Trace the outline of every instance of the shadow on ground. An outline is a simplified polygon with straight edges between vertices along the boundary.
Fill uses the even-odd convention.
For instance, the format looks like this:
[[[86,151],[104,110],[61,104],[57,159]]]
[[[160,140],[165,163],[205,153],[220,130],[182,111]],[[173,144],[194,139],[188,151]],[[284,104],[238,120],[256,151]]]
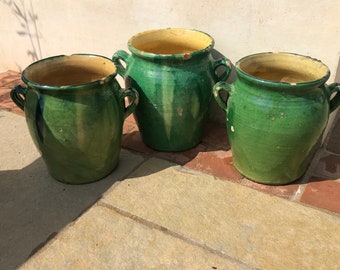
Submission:
[[[94,183],[83,185],[70,185],[61,183],[55,180],[49,175],[43,160],[39,158],[21,170],[0,171],[0,255],[0,269],[15,269],[23,263],[50,239],[63,228],[73,221],[100,198],[102,194],[116,182],[125,178],[127,173],[130,173],[138,164],[141,160],[134,160],[126,165],[129,155],[124,151],[121,155],[125,166],[121,166],[106,178]]]

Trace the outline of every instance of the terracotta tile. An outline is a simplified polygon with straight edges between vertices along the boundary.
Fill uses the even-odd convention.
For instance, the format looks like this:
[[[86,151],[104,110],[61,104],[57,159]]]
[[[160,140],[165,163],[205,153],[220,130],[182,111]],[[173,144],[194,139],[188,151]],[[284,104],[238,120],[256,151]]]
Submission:
[[[133,132],[134,131],[138,131],[138,129],[135,123],[130,121],[125,120],[123,124],[123,135],[128,135],[128,134]]]
[[[302,195],[300,201],[307,204],[313,205],[313,206],[335,212],[340,214],[340,183],[333,180],[327,180],[317,179],[313,178],[311,182],[307,184],[303,194]]]
[[[139,131],[133,131],[133,132],[126,134],[123,135],[122,142],[122,147],[132,150],[142,153],[146,154],[150,154],[156,151],[150,148],[146,145],[143,142]]]
[[[7,89],[0,89],[0,106],[2,107],[4,107],[8,108],[9,106],[12,107],[16,106],[10,97],[10,91],[12,90],[5,88]]]
[[[316,176],[318,176],[330,179],[336,179],[340,178],[340,155],[334,154],[323,150],[323,152],[319,155],[321,156],[318,162],[315,166],[313,173]]]
[[[10,88],[0,88],[0,109],[4,109],[5,110],[14,112],[20,115],[24,115],[24,112],[14,103],[10,97],[10,94],[9,94],[11,90]]]
[[[155,156],[159,157],[160,158],[168,160],[181,165],[185,165],[186,163],[190,162],[197,157],[198,154],[207,150],[207,146],[202,144],[198,145],[192,149],[180,152],[155,152]]]
[[[10,97],[10,92],[14,86],[18,84],[22,84],[21,77],[21,76],[18,72],[12,71],[8,71],[6,72],[0,73],[0,109],[2,109],[16,113],[20,115],[24,115],[24,112],[14,103]]]
[[[18,84],[22,84],[21,77],[20,73],[13,71],[9,71],[1,73],[0,74],[0,87],[7,87],[11,88]]]
[[[0,101],[5,100],[11,100],[10,95],[11,88],[7,88],[3,87],[5,88],[0,88]]]
[[[196,158],[185,164],[185,167],[196,170],[213,175],[220,178],[230,180],[236,182],[241,182],[243,177],[236,169],[233,164],[232,159],[231,150],[227,151],[213,149],[209,148],[206,152],[199,152]]]
[[[136,122],[133,114],[130,114],[125,120],[126,122],[135,123],[136,125]]]
[[[227,129],[225,126],[210,122],[209,122],[206,127],[204,135],[202,139],[202,142],[207,144],[207,145],[215,147],[219,149],[229,150],[230,146],[227,133]]]
[[[298,182],[291,183],[291,184],[276,186],[267,185],[259,183],[246,179],[245,178],[242,182],[243,185],[247,186],[259,191],[272,195],[278,196],[285,199],[292,199],[298,190],[300,185]]]

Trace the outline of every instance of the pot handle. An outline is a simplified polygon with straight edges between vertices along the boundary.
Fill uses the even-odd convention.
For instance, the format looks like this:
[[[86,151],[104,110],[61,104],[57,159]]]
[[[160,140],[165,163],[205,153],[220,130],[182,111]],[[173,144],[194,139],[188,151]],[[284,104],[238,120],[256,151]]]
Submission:
[[[215,60],[213,64],[213,68],[217,81],[225,81],[228,79],[231,69],[231,61],[225,57],[220,58],[222,59]],[[216,71],[219,66],[223,66],[225,67],[225,71],[219,76],[218,76]]]
[[[340,104],[340,83],[333,83],[328,86],[330,92],[330,96],[334,93],[336,93],[334,97],[330,100],[330,113],[334,111]]]
[[[123,89],[121,98],[125,104],[125,97],[128,97],[129,103],[127,107],[125,107],[124,115],[124,119],[126,119],[135,109],[138,104],[139,100],[139,95],[137,91],[135,89],[131,88],[126,88],[128,89]]]
[[[125,51],[123,50],[119,50],[115,52],[112,58],[112,60],[116,66],[117,67],[117,71],[120,76],[124,78],[125,76],[126,70],[124,66],[122,65],[121,61],[125,62],[126,65],[128,60],[128,59],[130,55]]]
[[[19,85],[17,85],[11,90],[10,95],[10,96],[13,101],[20,109],[24,111],[25,100],[27,91],[27,88],[23,86]]]
[[[217,83],[216,83],[213,88],[213,94],[218,104],[222,109],[226,111],[227,109],[227,102],[232,90],[232,85],[228,83],[222,81]],[[226,100],[224,101],[221,96],[219,92],[224,91],[228,93],[228,96]]]

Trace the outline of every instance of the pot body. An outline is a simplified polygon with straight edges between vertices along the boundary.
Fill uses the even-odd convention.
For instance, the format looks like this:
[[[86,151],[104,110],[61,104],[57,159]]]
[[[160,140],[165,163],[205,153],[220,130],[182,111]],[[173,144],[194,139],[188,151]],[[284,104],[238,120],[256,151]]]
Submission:
[[[19,106],[24,109],[26,120],[30,134],[35,144],[39,150],[50,174],[59,181],[74,184],[81,184],[96,181],[109,174],[118,165],[123,122],[126,116],[132,112],[135,102],[125,109],[124,96],[130,96],[135,100],[136,96],[133,90],[122,90],[115,78],[116,70],[111,60],[103,57],[91,55],[73,55],[71,56],[58,56],[36,62],[23,71],[22,78],[28,87],[18,86],[12,90],[11,97]],[[68,70],[69,75],[63,74],[63,70]]]
[[[234,165],[242,174],[254,181],[267,184],[278,185],[290,183],[303,175],[316,149],[320,146],[322,135],[327,123],[330,111],[334,110],[339,101],[339,94],[330,102],[332,93],[339,90],[338,85],[332,85],[328,87],[325,83],[329,76],[328,68],[319,61],[299,55],[284,53],[264,53],[243,58],[236,65],[237,80],[231,85],[220,83],[214,87],[215,97],[219,104],[226,112],[228,134],[232,150]],[[223,89],[230,94],[226,105],[221,99],[219,93]],[[309,70],[311,75],[306,74]]]
[[[181,29],[163,29],[149,31],[138,34],[130,39],[128,46],[132,54],[128,54],[124,51],[117,51],[113,57],[114,62],[121,67],[118,71],[125,77],[126,87],[134,87],[138,92],[140,97],[138,106],[135,111],[135,115],[144,143],[154,149],[162,151],[182,151],[196,146],[201,140],[209,114],[209,109],[212,96],[211,89],[217,81],[228,78],[229,70],[228,61],[224,58],[217,60],[213,59],[210,52],[214,44],[212,39],[209,35],[195,30]],[[216,76],[216,68],[223,65],[226,71],[220,76]],[[120,59],[126,63],[126,70],[120,64]]]

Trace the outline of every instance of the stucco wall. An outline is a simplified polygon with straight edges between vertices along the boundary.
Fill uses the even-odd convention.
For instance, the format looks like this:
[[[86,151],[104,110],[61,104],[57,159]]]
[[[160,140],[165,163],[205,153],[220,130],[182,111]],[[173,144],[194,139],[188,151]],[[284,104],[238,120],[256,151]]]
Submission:
[[[249,54],[266,51],[286,51],[299,53],[312,56],[321,60],[331,69],[332,75],[329,81],[334,81],[340,54],[340,25],[339,21],[340,7],[338,0],[243,0],[233,1],[229,0],[219,1],[193,0],[94,0],[71,1],[67,0],[50,1],[44,0],[0,0],[0,72],[8,69],[17,70],[23,69],[37,58],[46,57],[59,54],[68,54],[80,52],[101,54],[110,57],[117,49],[126,49],[126,42],[134,34],[149,29],[169,27],[182,27],[198,29],[207,32],[215,38],[215,48],[234,62],[240,58]]]

